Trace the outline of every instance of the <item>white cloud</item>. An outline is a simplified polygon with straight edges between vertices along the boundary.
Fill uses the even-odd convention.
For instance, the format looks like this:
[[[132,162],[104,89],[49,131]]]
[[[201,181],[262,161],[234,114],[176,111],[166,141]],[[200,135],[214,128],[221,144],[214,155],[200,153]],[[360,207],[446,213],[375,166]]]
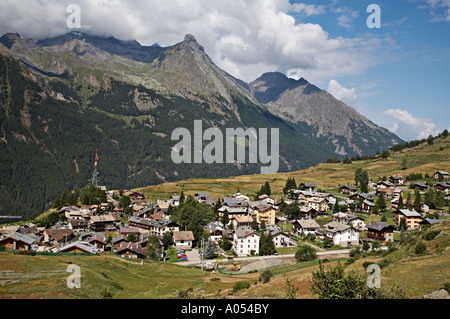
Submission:
[[[325,6],[321,5],[315,6],[317,5],[311,4],[300,3],[296,3],[291,5],[291,7],[290,11],[297,13],[303,13],[307,16],[317,15],[325,13]]]
[[[349,105],[351,105],[356,101],[357,97],[355,93],[355,89],[354,88],[350,89],[348,89],[344,87],[335,80],[334,79],[329,82],[327,91],[335,97],[336,99],[340,100]]]
[[[350,8],[346,7],[339,7],[335,8],[332,8],[332,12],[339,15],[337,19],[338,21],[338,25],[346,28],[350,28],[351,26],[351,22],[356,19],[359,15],[359,12]]]
[[[450,0],[426,0],[424,1],[428,4],[419,8],[431,8],[432,22],[445,21],[449,21],[450,23]]]
[[[389,109],[382,113],[392,118],[399,122],[394,123],[391,131],[395,133],[399,133],[400,135],[411,136],[416,139],[422,139],[426,138],[430,135],[434,136],[440,133],[436,128],[436,125],[429,119],[416,117],[411,114],[406,110],[394,109]]]
[[[195,0],[186,1],[176,0],[93,0],[1,0],[0,5],[0,33],[17,32],[24,36],[38,39],[70,32],[66,25],[66,7],[72,3],[80,5],[81,9],[82,30],[93,34],[112,36],[125,40],[137,39],[143,45],[157,44],[168,46],[182,41],[185,34],[190,33],[204,46],[206,51],[217,65],[233,75],[247,82],[252,81],[266,71],[277,71],[299,75],[318,85],[326,84],[330,78],[358,74],[382,60],[379,53],[386,50],[372,51],[374,47],[380,48],[379,39],[332,37],[318,24],[296,22],[292,14],[298,12],[307,16],[321,13],[325,10],[323,6],[300,4],[292,4],[287,0],[264,0],[256,1],[234,0],[223,1]],[[350,10],[337,8],[335,13],[353,18],[356,14]]]

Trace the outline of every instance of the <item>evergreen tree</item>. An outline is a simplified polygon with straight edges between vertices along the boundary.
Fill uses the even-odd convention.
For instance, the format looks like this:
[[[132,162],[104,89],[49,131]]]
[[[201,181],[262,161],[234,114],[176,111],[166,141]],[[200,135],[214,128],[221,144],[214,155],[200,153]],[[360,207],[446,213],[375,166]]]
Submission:
[[[401,218],[399,226],[399,230],[402,231],[402,232],[407,230],[406,218],[405,220],[405,218]]]
[[[215,250],[216,246],[214,242],[212,240],[208,240],[207,248],[206,249],[205,256],[207,259],[211,259],[215,257],[216,255]]]
[[[413,205],[413,207],[416,212],[420,212],[421,211],[422,201],[420,192],[418,188],[416,188],[415,191],[415,199]]]
[[[270,255],[274,254],[276,251],[275,245],[273,239],[273,237],[270,232],[262,232],[261,237],[260,235],[260,240],[259,255],[263,256]]]
[[[435,209],[436,207],[436,195],[433,188],[431,187],[429,187],[424,196],[424,202],[430,207],[428,208]]]
[[[413,208],[412,197],[411,193],[409,192],[408,191],[406,202],[406,207],[407,209],[411,209]]]
[[[403,202],[403,198],[402,193],[399,198],[398,209],[403,209],[405,206]]]
[[[387,208],[387,204],[385,198],[385,196],[383,192],[382,191],[379,197],[376,202],[380,211],[385,211]]]

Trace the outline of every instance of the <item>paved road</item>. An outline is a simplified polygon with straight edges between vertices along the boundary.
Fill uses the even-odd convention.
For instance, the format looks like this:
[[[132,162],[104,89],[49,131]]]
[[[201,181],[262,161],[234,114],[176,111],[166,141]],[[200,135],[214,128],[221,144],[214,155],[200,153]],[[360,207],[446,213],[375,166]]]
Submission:
[[[233,261],[254,261],[264,259],[272,259],[291,258],[295,258],[295,254],[289,254],[287,255],[280,255],[262,256],[234,258]],[[201,264],[201,259],[199,254],[197,250],[186,252],[186,254],[188,257],[188,261],[176,263],[179,265],[186,266],[193,266]],[[330,258],[342,255],[348,256],[350,251],[349,249],[344,249],[340,250],[334,250],[322,252],[318,252],[316,253],[318,257],[326,258]],[[192,256],[192,260],[191,257],[189,257]]]

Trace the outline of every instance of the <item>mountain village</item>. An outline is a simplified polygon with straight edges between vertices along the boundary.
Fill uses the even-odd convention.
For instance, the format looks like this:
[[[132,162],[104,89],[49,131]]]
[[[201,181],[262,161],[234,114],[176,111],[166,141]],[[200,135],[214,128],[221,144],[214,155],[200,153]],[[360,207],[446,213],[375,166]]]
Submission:
[[[277,249],[296,246],[302,242],[308,241],[318,250],[348,249],[368,243],[374,247],[395,244],[401,234],[414,229],[421,230],[423,226],[443,222],[449,215],[444,211],[433,211],[423,202],[413,204],[407,200],[407,193],[425,194],[428,188],[432,188],[444,198],[447,204],[450,199],[450,180],[448,172],[438,171],[430,178],[437,179],[433,186],[423,183],[406,182],[402,176],[395,175],[378,182],[368,181],[369,193],[360,193],[357,186],[347,185],[339,186],[339,194],[321,192],[314,183],[301,183],[295,188],[285,190],[285,195],[277,200],[268,194],[258,194],[255,199],[238,192],[229,197],[214,198],[204,191],[188,196],[181,194],[151,202],[143,193],[135,191],[106,191],[106,187],[101,187],[107,195],[107,201],[98,205],[65,206],[55,210],[59,218],[45,227],[39,227],[33,223],[22,223],[18,225],[7,225],[0,229],[0,251],[19,251],[37,254],[114,254],[126,258],[167,260],[182,263],[189,260],[187,252],[198,251],[208,257],[228,258],[267,255],[261,248],[263,236],[270,238],[275,248],[270,254],[278,254]],[[189,200],[211,208],[215,214],[214,220],[203,225],[203,239],[196,238],[193,231],[184,229],[171,217],[171,211]],[[120,195],[129,199],[127,207],[120,207],[118,199]],[[215,252],[210,256],[204,252],[210,244]],[[169,259],[170,251],[176,252],[177,258]],[[156,254],[150,249],[156,243],[158,249]],[[390,211],[388,219],[382,214]]]

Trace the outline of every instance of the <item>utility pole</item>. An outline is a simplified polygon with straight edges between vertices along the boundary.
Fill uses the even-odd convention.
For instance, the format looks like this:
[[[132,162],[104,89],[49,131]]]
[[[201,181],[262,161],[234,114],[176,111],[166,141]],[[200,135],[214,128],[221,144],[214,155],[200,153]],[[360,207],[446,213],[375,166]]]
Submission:
[[[201,269],[203,272],[204,264],[204,237],[201,242]]]

